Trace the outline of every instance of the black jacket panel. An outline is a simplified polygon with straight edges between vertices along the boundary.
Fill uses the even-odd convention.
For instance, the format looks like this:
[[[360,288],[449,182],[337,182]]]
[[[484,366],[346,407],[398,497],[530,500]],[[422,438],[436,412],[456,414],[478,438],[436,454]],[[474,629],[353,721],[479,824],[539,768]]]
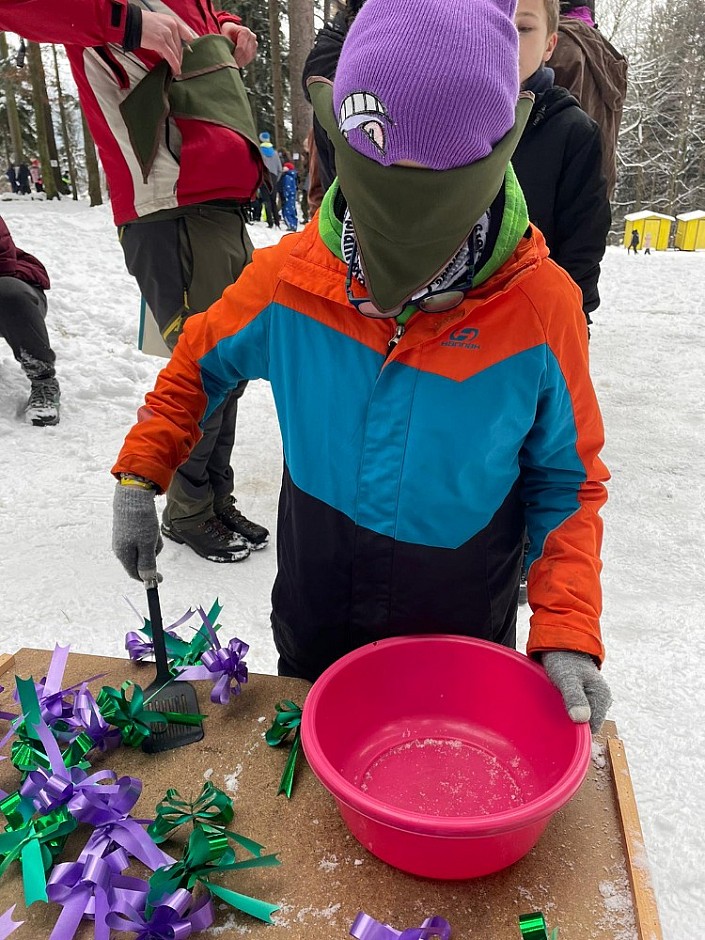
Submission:
[[[601,166],[602,154],[599,128],[580,108],[577,101],[563,88],[553,87],[538,96],[512,162],[527,202],[530,219],[544,234],[553,260],[566,270],[582,290],[583,308],[587,315],[599,306],[598,280],[611,220],[611,213]]]

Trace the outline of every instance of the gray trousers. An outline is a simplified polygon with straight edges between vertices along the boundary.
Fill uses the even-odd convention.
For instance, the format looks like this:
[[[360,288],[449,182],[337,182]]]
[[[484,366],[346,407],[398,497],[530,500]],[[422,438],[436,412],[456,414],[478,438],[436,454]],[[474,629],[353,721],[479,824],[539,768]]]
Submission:
[[[208,309],[239,276],[244,266],[250,261],[253,251],[241,209],[235,206],[197,205],[163,213],[121,227],[119,234],[128,270],[135,278],[153,313],[168,347],[173,351],[187,316]],[[242,382],[210,417],[203,427],[203,436],[187,460],[177,471],[168,491],[164,522],[178,521],[180,525],[196,525],[208,518],[232,496],[234,481],[231,459],[234,444],[238,402],[248,383]]]
[[[12,276],[0,276],[0,336],[6,339],[16,360],[21,364],[28,378],[33,379],[53,378],[55,374],[55,354],[51,348],[45,321],[47,310],[47,301],[44,291]]]

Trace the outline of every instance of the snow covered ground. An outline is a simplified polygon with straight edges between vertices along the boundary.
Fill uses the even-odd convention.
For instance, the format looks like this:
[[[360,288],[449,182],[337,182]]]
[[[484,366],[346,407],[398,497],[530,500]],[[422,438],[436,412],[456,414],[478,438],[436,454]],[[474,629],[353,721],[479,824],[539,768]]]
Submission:
[[[703,339],[705,254],[665,253],[627,258],[624,249],[610,248],[605,259],[601,304],[593,330],[592,367],[607,426],[605,458],[613,476],[605,515],[604,632],[609,656],[604,670],[616,699],[611,713],[626,744],[667,940],[695,940],[705,906],[705,514],[705,360]],[[19,246],[43,259],[52,278],[49,324],[63,393],[61,424],[55,428],[29,428],[20,415],[29,387],[4,342],[0,348],[0,651],[70,642],[75,651],[121,656],[125,631],[138,625],[123,596],[146,612],[142,591],[125,576],[109,547],[113,482],[108,472],[146,390],[151,387],[161,363],[136,351],[139,294],[125,269],[108,208],[94,209],[65,200],[60,203],[7,201],[0,208]],[[275,570],[275,545],[234,566],[216,566],[169,542],[161,556],[165,617],[178,616],[191,605],[221,599],[225,629],[251,643],[248,664],[253,671],[275,673],[276,658],[269,632],[269,593]],[[234,461],[237,492],[244,513],[274,530],[281,465],[281,444],[268,385],[252,383],[241,404]],[[264,224],[250,230],[258,247],[272,240]],[[522,640],[525,636],[529,613],[522,611]],[[631,940],[631,931],[618,931],[620,940]]]

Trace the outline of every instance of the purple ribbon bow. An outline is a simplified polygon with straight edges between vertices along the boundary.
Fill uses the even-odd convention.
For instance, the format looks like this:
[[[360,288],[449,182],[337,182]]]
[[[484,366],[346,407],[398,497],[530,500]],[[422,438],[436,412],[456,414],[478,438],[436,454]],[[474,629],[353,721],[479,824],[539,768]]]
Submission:
[[[201,665],[187,667],[178,673],[178,679],[195,680],[212,679],[215,683],[210,695],[211,702],[218,704],[228,704],[231,694],[240,695],[242,683],[248,682],[248,671],[244,659],[249,649],[249,645],[237,638],[232,638],[226,648],[222,646],[214,628],[205,612],[199,606],[198,611],[208,632],[211,642],[211,648],[204,651],[201,656]]]
[[[8,937],[24,923],[24,921],[13,922],[12,918],[16,905],[12,905],[0,918],[0,940],[4,940]]]
[[[170,895],[164,897],[154,909],[151,917],[147,920],[144,909],[138,910],[121,899],[116,899],[113,912],[108,915],[107,924],[112,930],[131,932],[136,934],[135,940],[185,940],[193,933],[206,929],[212,925],[215,916],[211,898],[207,894],[195,903],[190,890],[179,889]]]
[[[450,940],[451,929],[449,924],[443,917],[435,916],[425,919],[420,928],[410,928],[402,932],[381,923],[361,911],[356,918],[350,930],[350,935],[358,940],[432,940],[436,938],[440,940]]]
[[[102,857],[113,850],[117,845],[136,858],[152,871],[176,863],[174,859],[157,846],[143,827],[152,820],[136,820],[126,815],[121,818],[113,818],[96,826],[79,857],[79,861],[86,861],[89,856],[94,855]]]
[[[63,909],[48,940],[72,940],[83,917],[95,919],[95,940],[109,940],[108,916],[111,908],[110,897],[114,880],[130,863],[126,854],[121,848],[104,857],[91,856],[83,861],[59,864],[55,868],[47,885],[47,896],[49,900],[62,905]]]
[[[35,684],[42,719],[51,727],[59,721],[64,721],[71,725],[74,711],[74,700],[76,689],[85,685],[89,682],[102,677],[102,675],[93,676],[79,684],[63,689],[61,687],[69,654],[70,647],[62,647],[57,644],[53,652],[47,674],[40,682]],[[18,701],[18,695],[16,690],[13,697]]]
[[[101,753],[119,746],[122,740],[120,730],[109,725],[102,716],[94,697],[85,685],[82,685],[75,695],[72,717],[67,721],[75,736],[81,733],[86,733],[94,743],[95,748]]]
[[[20,789],[21,795],[31,800],[38,812],[49,813],[61,806],[65,806],[78,821],[99,825],[116,818],[122,818],[135,804],[140,794],[142,785],[139,779],[126,776],[116,782],[116,774],[110,770],[105,770],[89,775],[78,766],[67,769],[57,743],[48,727],[41,722],[36,728],[50,763],[50,770],[38,768],[30,772]],[[112,784],[100,785],[102,780],[111,780]]]

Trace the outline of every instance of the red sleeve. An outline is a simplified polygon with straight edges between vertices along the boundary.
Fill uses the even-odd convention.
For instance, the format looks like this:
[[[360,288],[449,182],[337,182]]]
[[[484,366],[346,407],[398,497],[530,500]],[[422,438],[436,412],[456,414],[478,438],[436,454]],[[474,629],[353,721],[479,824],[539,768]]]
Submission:
[[[74,44],[87,47],[104,45],[109,42],[121,44],[124,38],[127,0],[4,0],[0,5],[0,29],[16,32],[26,39],[39,42]]]
[[[8,276],[15,276],[17,265],[17,254],[15,245],[5,221],[0,217],[0,275]]]
[[[216,14],[220,27],[227,23],[234,23],[239,25],[242,24],[241,18],[237,15],[221,11],[218,11]]]

